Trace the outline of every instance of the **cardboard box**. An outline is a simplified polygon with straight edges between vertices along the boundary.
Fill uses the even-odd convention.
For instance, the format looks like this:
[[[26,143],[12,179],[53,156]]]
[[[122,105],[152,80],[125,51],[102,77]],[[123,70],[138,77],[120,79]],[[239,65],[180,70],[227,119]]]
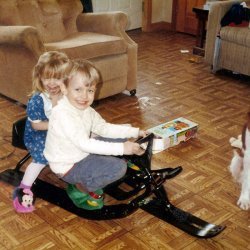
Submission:
[[[182,117],[181,117],[165,123],[164,123],[152,128],[148,129],[149,132],[154,133],[155,137],[154,141],[153,142],[153,151],[159,152],[173,146],[177,145],[181,142],[185,142],[191,138],[196,137],[198,128],[198,124],[186,119]]]

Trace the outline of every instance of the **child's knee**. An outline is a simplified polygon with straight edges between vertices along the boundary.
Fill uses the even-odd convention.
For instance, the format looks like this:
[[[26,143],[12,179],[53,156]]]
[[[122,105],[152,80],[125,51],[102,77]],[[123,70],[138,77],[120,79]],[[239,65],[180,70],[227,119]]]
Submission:
[[[117,169],[116,173],[117,179],[119,179],[123,177],[126,173],[127,169],[127,164],[123,159],[122,161],[121,158],[116,166],[116,171]]]

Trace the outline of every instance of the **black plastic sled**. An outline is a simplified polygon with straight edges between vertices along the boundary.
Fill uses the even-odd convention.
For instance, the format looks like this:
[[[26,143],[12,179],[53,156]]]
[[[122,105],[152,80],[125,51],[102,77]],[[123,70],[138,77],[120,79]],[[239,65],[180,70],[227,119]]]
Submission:
[[[118,204],[110,205],[104,205],[102,209],[94,210],[87,210],[76,207],[68,196],[65,190],[49,183],[38,178],[32,187],[34,196],[45,200],[81,217],[94,220],[105,220],[121,218],[128,216],[140,208],[164,221],[165,221],[193,236],[203,238],[210,238],[216,236],[224,230],[226,226],[222,226],[209,223],[197,217],[174,206],[169,200],[167,194],[163,185],[167,179],[175,177],[182,171],[182,167],[168,168],[157,170],[151,170],[152,145],[154,135],[152,134],[137,141],[146,148],[145,153],[141,156],[125,156],[124,158],[128,163],[128,169],[126,175],[120,180],[107,186],[104,190],[104,192],[114,198]],[[9,169],[0,173],[0,180],[17,187],[20,183],[24,173],[20,170],[22,166],[30,157],[28,153],[26,156],[19,161],[14,169]],[[26,118],[24,118],[13,124],[13,134],[12,145],[24,149],[23,136],[24,126]],[[125,183],[130,188],[129,191],[120,187]]]

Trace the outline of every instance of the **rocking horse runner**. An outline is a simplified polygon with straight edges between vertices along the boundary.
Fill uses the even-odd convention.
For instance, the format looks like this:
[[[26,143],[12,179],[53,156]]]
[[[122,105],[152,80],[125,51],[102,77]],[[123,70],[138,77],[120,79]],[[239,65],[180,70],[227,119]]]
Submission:
[[[207,222],[197,217],[174,206],[169,200],[163,185],[167,179],[172,178],[180,173],[182,169],[181,167],[173,168],[168,168],[157,170],[151,170],[152,145],[154,135],[151,134],[146,137],[139,140],[138,143],[147,143],[147,147],[143,156],[126,156],[129,166],[126,175],[120,180],[108,186],[104,189],[104,193],[108,194],[119,201],[124,201],[131,197],[129,202],[120,203],[116,205],[104,205],[100,210],[85,210],[74,205],[65,190],[39,179],[34,184],[32,190],[35,196],[41,198],[83,218],[97,220],[105,220],[125,217],[134,212],[139,208],[179,228],[189,234],[201,238],[210,238],[216,236],[225,229],[225,226],[215,225]],[[25,157],[18,162],[15,169],[9,169],[0,173],[0,180],[10,184],[14,186],[18,186],[24,173],[20,170],[24,163],[31,157],[28,153]],[[17,147],[25,149],[22,138],[25,121],[25,118],[13,124],[13,135],[12,144]],[[131,186],[132,190],[127,192],[122,190],[119,186],[122,182]]]

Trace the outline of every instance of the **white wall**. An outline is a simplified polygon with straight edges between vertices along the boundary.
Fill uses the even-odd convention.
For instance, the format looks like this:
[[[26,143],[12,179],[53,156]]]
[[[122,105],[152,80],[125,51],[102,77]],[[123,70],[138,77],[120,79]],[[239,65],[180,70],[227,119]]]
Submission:
[[[172,21],[172,8],[173,0],[153,0],[152,3],[152,23],[162,22],[166,22],[171,23]]]
[[[165,16],[163,13],[163,21],[170,23],[172,22],[172,12],[173,0],[163,0],[164,4],[163,5],[163,10],[165,10]]]
[[[95,12],[104,12],[117,11],[121,11],[125,12],[128,16],[129,21],[127,29],[129,30],[132,29],[140,28],[142,25],[142,0],[92,0],[93,10]]]
[[[103,12],[114,11],[118,10],[123,11],[128,14],[129,21],[127,29],[128,30],[139,28],[141,28],[142,24],[142,4],[143,0],[92,0],[93,10],[95,12]],[[152,23],[163,22],[171,23],[172,21],[172,10],[173,0],[152,0]]]

